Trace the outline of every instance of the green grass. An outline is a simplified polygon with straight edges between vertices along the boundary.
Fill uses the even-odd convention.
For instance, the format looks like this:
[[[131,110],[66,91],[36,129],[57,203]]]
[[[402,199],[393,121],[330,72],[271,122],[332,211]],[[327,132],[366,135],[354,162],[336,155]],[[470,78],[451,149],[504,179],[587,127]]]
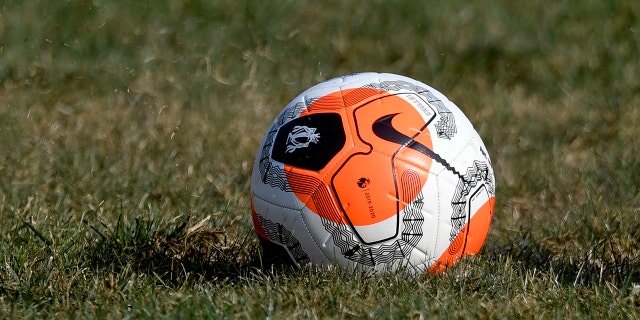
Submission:
[[[6,1],[0,3],[0,318],[365,318],[640,318],[640,7],[638,1],[476,1],[470,4],[373,1],[269,1],[63,1]],[[399,273],[375,276],[335,270],[269,268],[263,260],[251,225],[248,190],[252,164],[264,132],[279,110],[300,91],[327,78],[360,71],[386,71],[410,76],[438,88],[463,109],[479,131],[491,155],[497,179],[496,213],[486,245],[478,256],[464,261],[442,275],[411,278]]]

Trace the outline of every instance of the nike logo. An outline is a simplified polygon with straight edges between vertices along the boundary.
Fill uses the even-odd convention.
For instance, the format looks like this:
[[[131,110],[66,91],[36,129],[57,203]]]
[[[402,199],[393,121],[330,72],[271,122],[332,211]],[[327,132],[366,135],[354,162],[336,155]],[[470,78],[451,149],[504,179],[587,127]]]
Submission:
[[[432,150],[431,149],[410,137],[402,133],[392,126],[392,119],[400,113],[394,113],[379,118],[373,123],[372,128],[374,134],[381,139],[407,147],[423,154],[429,157],[444,166],[448,170],[454,173],[465,182],[465,177],[454,168],[444,159]]]

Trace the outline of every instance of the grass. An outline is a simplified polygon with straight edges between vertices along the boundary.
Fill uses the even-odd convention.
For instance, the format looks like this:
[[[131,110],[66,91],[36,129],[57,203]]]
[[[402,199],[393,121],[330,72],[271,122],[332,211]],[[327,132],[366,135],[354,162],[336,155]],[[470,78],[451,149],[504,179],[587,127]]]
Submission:
[[[353,1],[277,1],[263,4],[250,1],[28,1],[4,1],[0,6],[0,316],[4,318],[378,318],[638,318],[640,302],[640,68],[640,3],[635,1],[477,2],[462,5],[447,1],[421,5],[411,1],[361,3]],[[248,193],[252,162],[265,130],[280,109],[303,89],[331,77],[359,71],[384,71],[408,75],[438,88],[463,109],[483,138],[492,157],[497,181],[497,202],[494,222],[482,252],[439,276],[406,277],[402,272],[378,276],[330,270],[276,268],[262,257],[251,224]]]

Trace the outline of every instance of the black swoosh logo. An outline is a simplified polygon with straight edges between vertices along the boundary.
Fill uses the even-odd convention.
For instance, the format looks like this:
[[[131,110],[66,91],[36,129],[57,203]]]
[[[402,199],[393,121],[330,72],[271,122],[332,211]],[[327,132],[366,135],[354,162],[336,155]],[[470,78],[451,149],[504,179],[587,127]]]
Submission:
[[[394,113],[379,118],[373,123],[372,128],[374,134],[380,138],[387,141],[398,144],[404,147],[408,147],[425,155],[436,161],[455,174],[465,182],[465,177],[461,174],[444,159],[432,150],[431,149],[410,137],[402,133],[392,126],[392,119],[400,113]]]

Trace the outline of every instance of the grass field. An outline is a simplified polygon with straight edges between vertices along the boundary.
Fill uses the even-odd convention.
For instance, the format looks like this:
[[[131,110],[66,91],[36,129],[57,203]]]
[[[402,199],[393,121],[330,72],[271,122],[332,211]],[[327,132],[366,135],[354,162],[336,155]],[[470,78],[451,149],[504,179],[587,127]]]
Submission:
[[[8,0],[0,2],[0,319],[45,318],[167,318],[171,319],[242,318],[503,318],[508,319],[591,318],[640,319],[640,1],[475,1],[464,5],[445,0],[427,4],[414,1],[83,1]],[[383,71],[406,75],[436,87],[462,108],[478,130],[492,158],[497,180],[497,200],[493,225],[482,252],[440,275],[412,278],[399,273],[376,276],[307,267],[299,271],[265,268],[251,223],[249,203],[249,177],[258,146],[270,122],[287,102],[307,87],[332,77],[360,71]]]

